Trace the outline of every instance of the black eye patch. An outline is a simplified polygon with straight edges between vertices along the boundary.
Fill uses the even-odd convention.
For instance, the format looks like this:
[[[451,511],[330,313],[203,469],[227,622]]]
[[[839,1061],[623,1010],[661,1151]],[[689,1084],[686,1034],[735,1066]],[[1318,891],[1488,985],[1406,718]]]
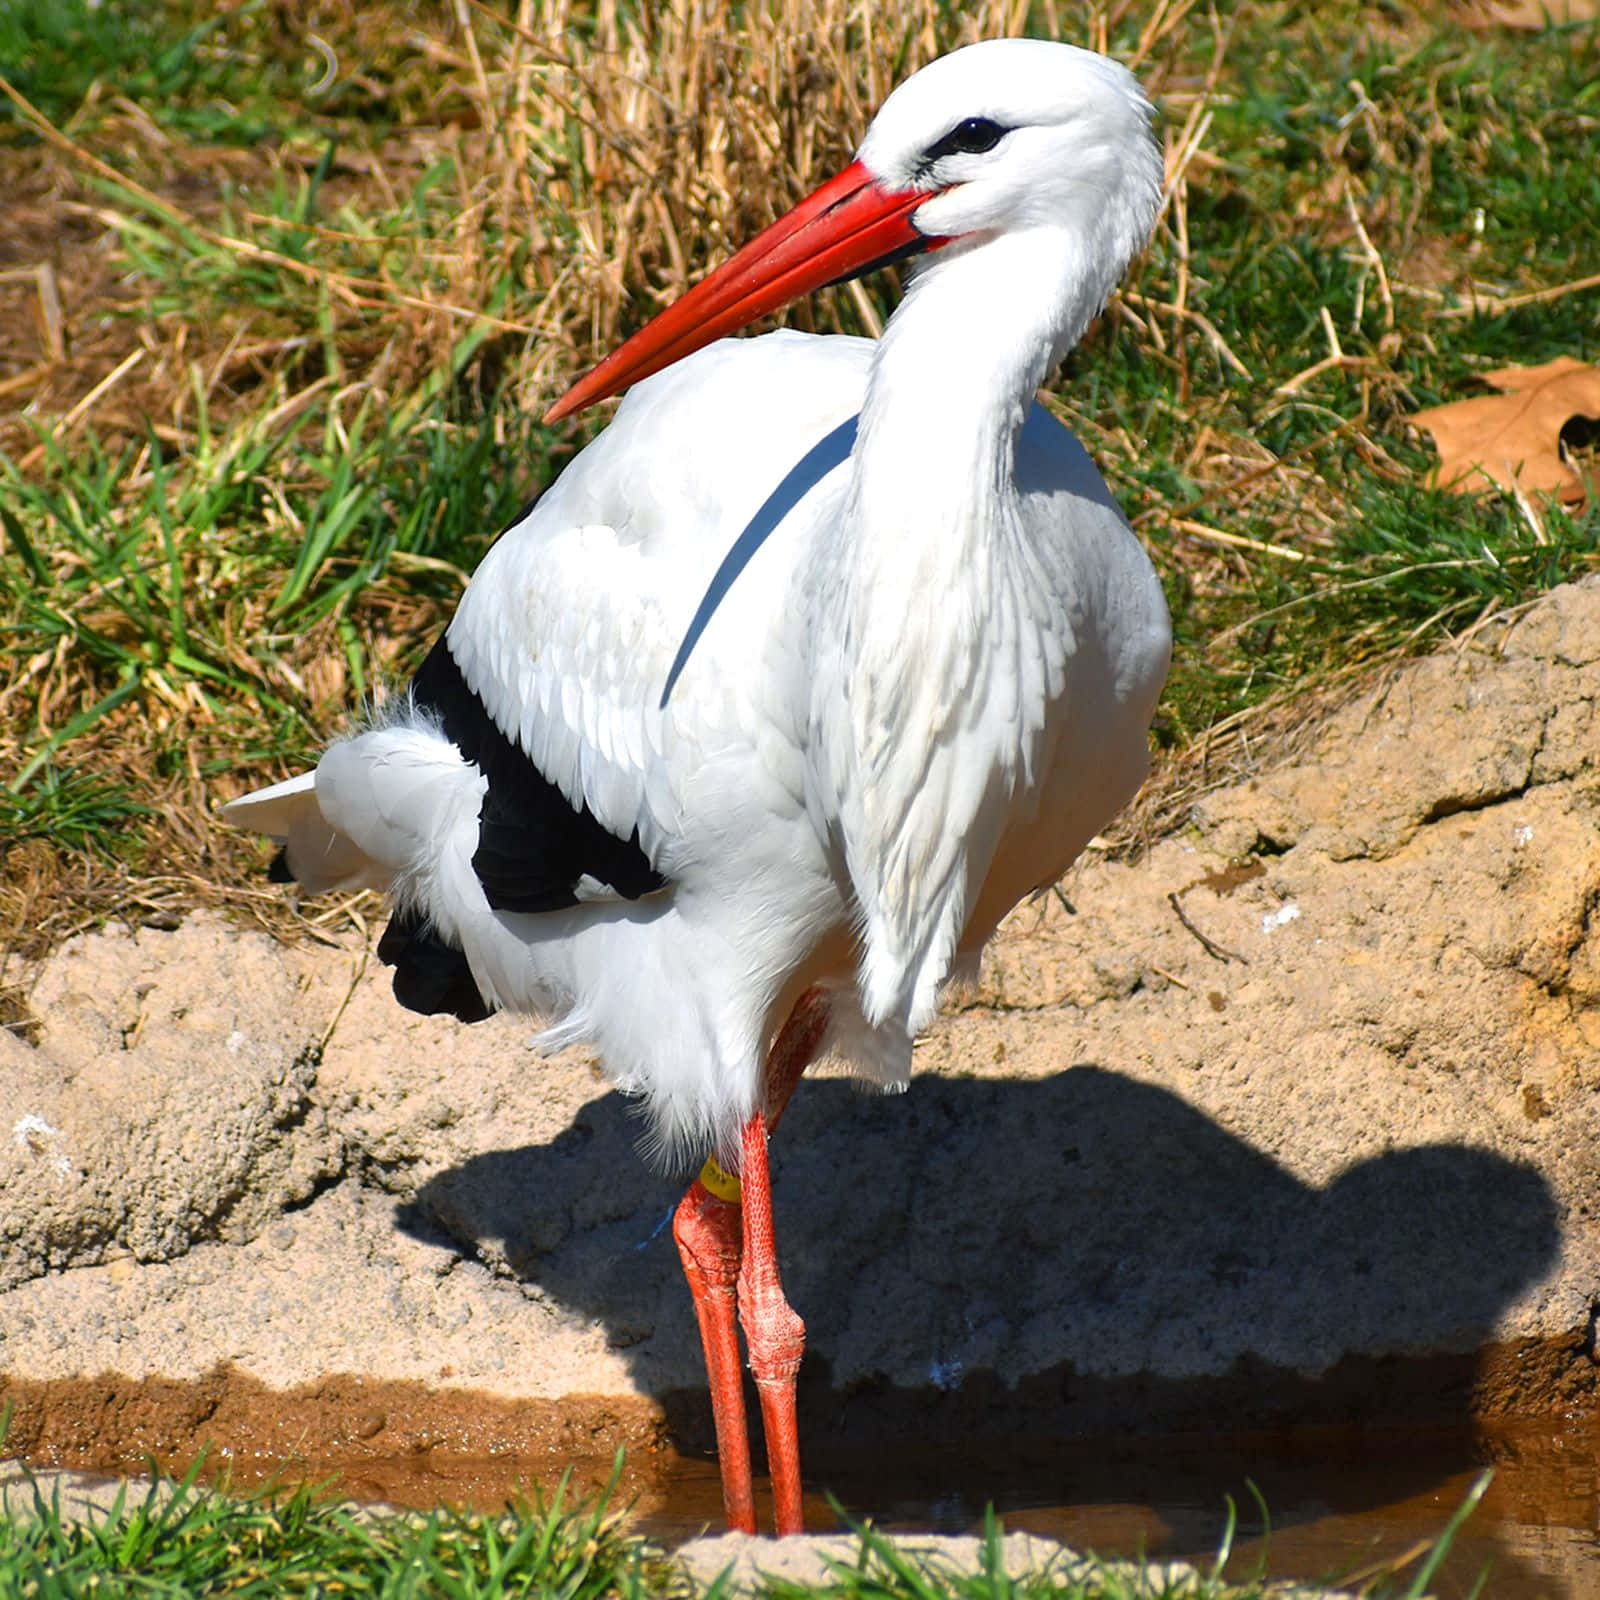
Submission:
[[[924,160],[930,163],[953,154],[981,154],[992,150],[1009,130],[990,119],[978,117],[964,119],[925,152]]]

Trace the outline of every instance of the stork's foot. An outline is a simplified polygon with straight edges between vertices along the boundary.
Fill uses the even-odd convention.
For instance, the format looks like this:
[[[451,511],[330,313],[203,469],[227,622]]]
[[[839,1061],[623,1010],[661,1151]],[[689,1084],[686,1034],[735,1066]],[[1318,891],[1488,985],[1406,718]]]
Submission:
[[[756,1531],[751,1463],[734,1298],[742,1254],[742,1208],[738,1200],[714,1195],[699,1178],[690,1187],[675,1211],[673,1231],[694,1303],[706,1362],[728,1526],[751,1534]],[[737,1195],[737,1180],[732,1180],[732,1193]],[[719,1169],[710,1167],[714,1182]]]

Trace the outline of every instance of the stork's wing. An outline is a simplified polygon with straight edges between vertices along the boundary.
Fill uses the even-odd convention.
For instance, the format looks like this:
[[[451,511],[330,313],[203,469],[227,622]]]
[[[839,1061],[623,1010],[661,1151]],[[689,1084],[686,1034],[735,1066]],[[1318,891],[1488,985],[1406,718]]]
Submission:
[[[442,734],[481,775],[484,786],[478,817],[478,837],[471,863],[491,909],[542,913],[598,897],[634,899],[665,886],[665,878],[652,868],[639,843],[637,825],[626,838],[600,821],[581,796],[568,798],[494,718],[484,700],[466,683],[446,638],[439,639],[409,688],[413,712],[436,721]]]
[[[560,798],[570,821],[558,823],[507,788],[508,804],[485,803],[477,869],[492,897],[542,892],[520,880],[547,824],[583,846],[571,864],[625,894],[646,892],[724,828],[741,826],[775,783],[801,806],[804,783],[797,767],[809,701],[798,577],[816,527],[837,515],[869,345],[859,341],[776,334],[716,345],[632,390],[610,426],[570,465],[529,516],[494,545],[475,575],[444,641],[464,686],[530,774]],[[682,669],[662,705],[676,662]]]

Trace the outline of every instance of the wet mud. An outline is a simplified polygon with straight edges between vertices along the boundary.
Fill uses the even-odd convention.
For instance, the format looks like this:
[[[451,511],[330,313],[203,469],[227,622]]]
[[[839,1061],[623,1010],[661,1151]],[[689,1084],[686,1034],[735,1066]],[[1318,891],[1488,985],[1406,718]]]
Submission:
[[[225,1363],[193,1381],[109,1374],[61,1380],[0,1380],[0,1406],[13,1409],[5,1451],[35,1465],[113,1472],[137,1470],[152,1459],[167,1471],[181,1471],[203,1453],[207,1471],[247,1485],[282,1477],[294,1481],[333,1479],[354,1498],[420,1507],[451,1501],[494,1504],[574,1463],[605,1463],[595,1470],[603,1483],[618,1450],[626,1456],[630,1492],[649,1482],[652,1461],[669,1448],[662,1409],[645,1400],[575,1396],[561,1400],[511,1399],[462,1388],[338,1374],[287,1390],[276,1390]]]
[[[1123,1379],[1079,1376],[1066,1367],[1009,1385],[992,1373],[973,1372],[957,1387],[908,1389],[881,1382],[834,1386],[825,1361],[808,1358],[800,1379],[800,1413],[812,1461],[845,1460],[903,1449],[906,1443],[1005,1457],[1054,1449],[1073,1440],[1147,1436],[1216,1436],[1223,1417],[1229,1434],[1267,1437],[1306,1429],[1415,1428],[1473,1429],[1587,1416],[1600,1410],[1600,1369],[1583,1335],[1564,1339],[1512,1341],[1462,1355],[1347,1357],[1320,1375],[1299,1374],[1246,1358],[1219,1377],[1179,1379],[1143,1374]],[[451,1384],[448,1368],[436,1383],[335,1374],[281,1390],[226,1362],[192,1380],[114,1373],[40,1380],[0,1375],[0,1406],[13,1412],[5,1452],[37,1463],[91,1470],[188,1461],[204,1449],[227,1461],[358,1463],[422,1458],[558,1462],[597,1455],[703,1455],[714,1441],[704,1389],[647,1397],[569,1395],[556,1399],[514,1398]]]

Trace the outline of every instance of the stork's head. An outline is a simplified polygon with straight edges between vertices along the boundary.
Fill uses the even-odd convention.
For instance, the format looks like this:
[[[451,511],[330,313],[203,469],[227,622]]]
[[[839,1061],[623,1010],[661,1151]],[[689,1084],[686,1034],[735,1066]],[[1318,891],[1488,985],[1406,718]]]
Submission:
[[[976,44],[943,56],[900,85],[884,102],[850,164],[659,315],[575,384],[545,416],[556,421],[614,393],[825,284],[856,276],[880,264],[948,246],[977,249],[996,235],[1062,228],[1093,237],[1109,290],[1154,226],[1162,180],[1162,158],[1149,130],[1150,106],[1130,72],[1104,56],[1055,42],[1005,39]]]

